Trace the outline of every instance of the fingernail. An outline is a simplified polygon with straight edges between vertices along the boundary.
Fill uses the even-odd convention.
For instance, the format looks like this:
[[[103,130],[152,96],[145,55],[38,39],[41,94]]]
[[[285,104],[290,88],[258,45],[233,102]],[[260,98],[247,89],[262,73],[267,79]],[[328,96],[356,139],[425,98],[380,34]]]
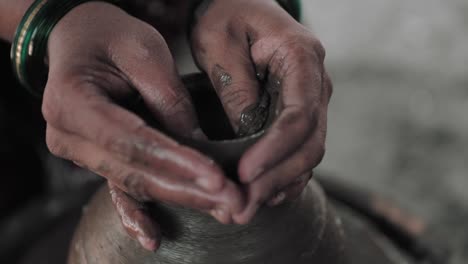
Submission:
[[[268,205],[274,207],[272,206],[277,206],[281,204],[281,203],[285,201],[286,197],[286,193],[284,192],[280,192],[268,202]]]
[[[218,190],[218,184],[215,184],[217,183],[213,181],[208,178],[204,177],[200,177],[202,178],[195,179],[197,180],[195,181],[198,186],[208,191],[214,191]]]
[[[220,222],[226,224],[230,222],[229,220],[229,216],[226,210],[218,208],[216,209],[211,210],[211,215],[215,218]]]
[[[149,237],[139,235],[137,238],[140,244],[147,250],[151,251],[155,251],[159,248],[159,244],[157,240],[148,238]]]
[[[259,177],[260,175],[264,173],[265,169],[262,167],[257,168],[255,171],[254,171],[248,179],[248,183],[252,182],[253,181]]]

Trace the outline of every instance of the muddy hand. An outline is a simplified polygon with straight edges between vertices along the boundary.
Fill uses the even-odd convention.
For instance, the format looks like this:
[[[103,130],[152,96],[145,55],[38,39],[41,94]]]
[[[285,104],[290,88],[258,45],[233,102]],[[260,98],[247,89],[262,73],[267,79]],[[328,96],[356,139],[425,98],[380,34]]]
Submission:
[[[125,229],[130,236],[135,239],[146,249],[151,250],[155,250],[159,248],[161,239],[161,231],[159,226],[150,216],[145,206],[138,201],[128,195],[119,188],[110,182],[108,184],[113,204],[119,215],[122,223]]]
[[[327,108],[333,87],[324,67],[325,52],[323,47],[310,31],[297,22],[274,0],[212,0],[203,2],[197,11],[196,24],[191,34],[192,49],[198,65],[208,73],[234,128],[241,134],[246,134],[246,129],[242,129],[242,119],[255,120],[264,113],[263,89],[268,89],[278,100],[273,102],[277,116],[265,136],[242,157],[238,169],[241,181],[245,184],[248,197],[247,206],[242,212],[233,216],[236,223],[245,223],[250,221],[260,206],[266,203],[276,205],[287,199],[293,199],[299,195],[311,176],[311,172],[320,162],[324,156],[327,119]],[[266,120],[251,123],[256,126]],[[266,83],[265,87],[261,87],[260,83]]]
[[[139,94],[158,122],[173,133],[188,137],[203,138],[187,91],[180,81],[167,45],[159,33],[151,26],[127,14],[115,6],[102,2],[89,2],[74,9],[59,22],[51,34],[48,45],[49,76],[43,99],[43,114],[47,122],[47,145],[53,154],[72,161],[108,179],[112,187],[114,201],[126,227],[133,224],[135,229],[128,232],[141,242],[146,249],[155,250],[159,244],[158,229],[140,206],[139,201],[163,201],[209,212],[220,221],[226,223],[231,222],[231,215],[240,212],[244,205],[241,193],[234,183],[228,181],[221,170],[211,159],[192,149],[179,144],[159,131],[148,126],[141,118],[124,108],[118,103]]]

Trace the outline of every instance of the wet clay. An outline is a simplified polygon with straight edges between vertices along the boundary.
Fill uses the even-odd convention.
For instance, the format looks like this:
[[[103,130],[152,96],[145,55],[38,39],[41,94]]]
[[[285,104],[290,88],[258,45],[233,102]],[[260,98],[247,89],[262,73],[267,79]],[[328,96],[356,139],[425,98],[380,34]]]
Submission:
[[[261,263],[278,264],[294,263],[299,264],[327,263],[331,264],[344,263],[340,258],[343,254],[342,236],[336,220],[326,203],[324,195],[315,183],[311,183],[298,200],[278,207],[261,210],[249,225],[222,225],[211,217],[193,210],[158,203],[151,206],[151,213],[160,224],[163,231],[163,242],[160,249],[155,253],[146,251],[135,241],[128,237],[112,204],[107,187],[101,189],[94,197],[86,208],[70,249],[69,264],[100,264],[105,263],[140,264],[240,264],[257,264]]]
[[[258,103],[250,107],[244,111],[241,115],[239,124],[239,128],[237,133],[239,137],[243,137],[251,135],[257,133],[263,129],[267,121],[270,104],[270,94],[264,91],[261,95]]]
[[[263,208],[248,225],[222,225],[210,216],[198,211],[157,202],[148,205],[151,216],[160,224],[162,231],[162,245],[157,252],[149,252],[144,249],[126,233],[114,208],[107,187],[103,187],[94,197],[85,209],[80,223],[76,231],[70,250],[69,264],[78,264],[119,263],[126,264],[240,264],[284,264],[288,263],[301,264],[327,263],[332,264],[345,263],[343,259],[343,234],[338,220],[328,206],[324,195],[317,183],[311,182],[298,199],[273,208]],[[212,141],[201,141],[179,138],[182,143],[189,145],[214,158],[232,179],[236,179],[237,163],[242,154],[263,135],[263,130],[246,137],[236,138],[219,102],[206,102],[217,97],[209,87],[208,78],[199,75],[185,77],[185,82],[191,94],[197,110],[201,126]],[[251,122],[257,122],[255,115]],[[261,120],[266,119],[259,114]]]

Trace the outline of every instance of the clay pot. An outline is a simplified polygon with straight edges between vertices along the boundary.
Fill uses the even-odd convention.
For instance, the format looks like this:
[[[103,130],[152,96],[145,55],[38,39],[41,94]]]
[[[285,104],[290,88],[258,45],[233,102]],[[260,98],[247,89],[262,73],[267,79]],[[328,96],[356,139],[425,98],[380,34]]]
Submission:
[[[344,250],[342,232],[334,215],[328,206],[324,195],[316,183],[311,182],[300,197],[296,200],[274,208],[262,208],[252,222],[246,225],[222,225],[210,216],[191,209],[160,203],[150,204],[150,212],[160,224],[163,231],[162,247],[155,253],[146,251],[127,235],[113,206],[107,188],[102,188],[94,197],[84,211],[80,224],[76,231],[70,251],[69,264],[101,264],[105,263],[140,264],[256,264],[266,263],[271,264],[308,264],[321,263],[334,264],[343,263]],[[261,136],[263,131],[246,138],[227,140],[223,137],[229,134],[229,125],[226,120],[217,120],[215,115],[224,111],[204,111],[198,108],[202,127],[209,136],[216,137],[217,141],[199,142],[188,140],[184,142],[215,158],[232,177],[235,166],[241,154]],[[204,77],[197,75],[185,79],[196,105],[220,107],[219,102],[206,102],[216,98]]]

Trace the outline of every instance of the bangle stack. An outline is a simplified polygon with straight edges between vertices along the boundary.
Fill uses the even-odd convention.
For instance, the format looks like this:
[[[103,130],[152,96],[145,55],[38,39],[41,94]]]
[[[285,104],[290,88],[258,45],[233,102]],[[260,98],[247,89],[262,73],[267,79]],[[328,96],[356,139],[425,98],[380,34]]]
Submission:
[[[36,0],[29,8],[22,19],[16,31],[15,37],[11,49],[11,59],[13,66],[13,71],[19,82],[31,92],[36,95],[41,96],[45,86],[47,78],[47,69],[45,59],[47,52],[47,45],[49,36],[52,30],[59,20],[75,7],[83,3],[93,1],[91,0]],[[114,3],[118,1],[105,1]]]

